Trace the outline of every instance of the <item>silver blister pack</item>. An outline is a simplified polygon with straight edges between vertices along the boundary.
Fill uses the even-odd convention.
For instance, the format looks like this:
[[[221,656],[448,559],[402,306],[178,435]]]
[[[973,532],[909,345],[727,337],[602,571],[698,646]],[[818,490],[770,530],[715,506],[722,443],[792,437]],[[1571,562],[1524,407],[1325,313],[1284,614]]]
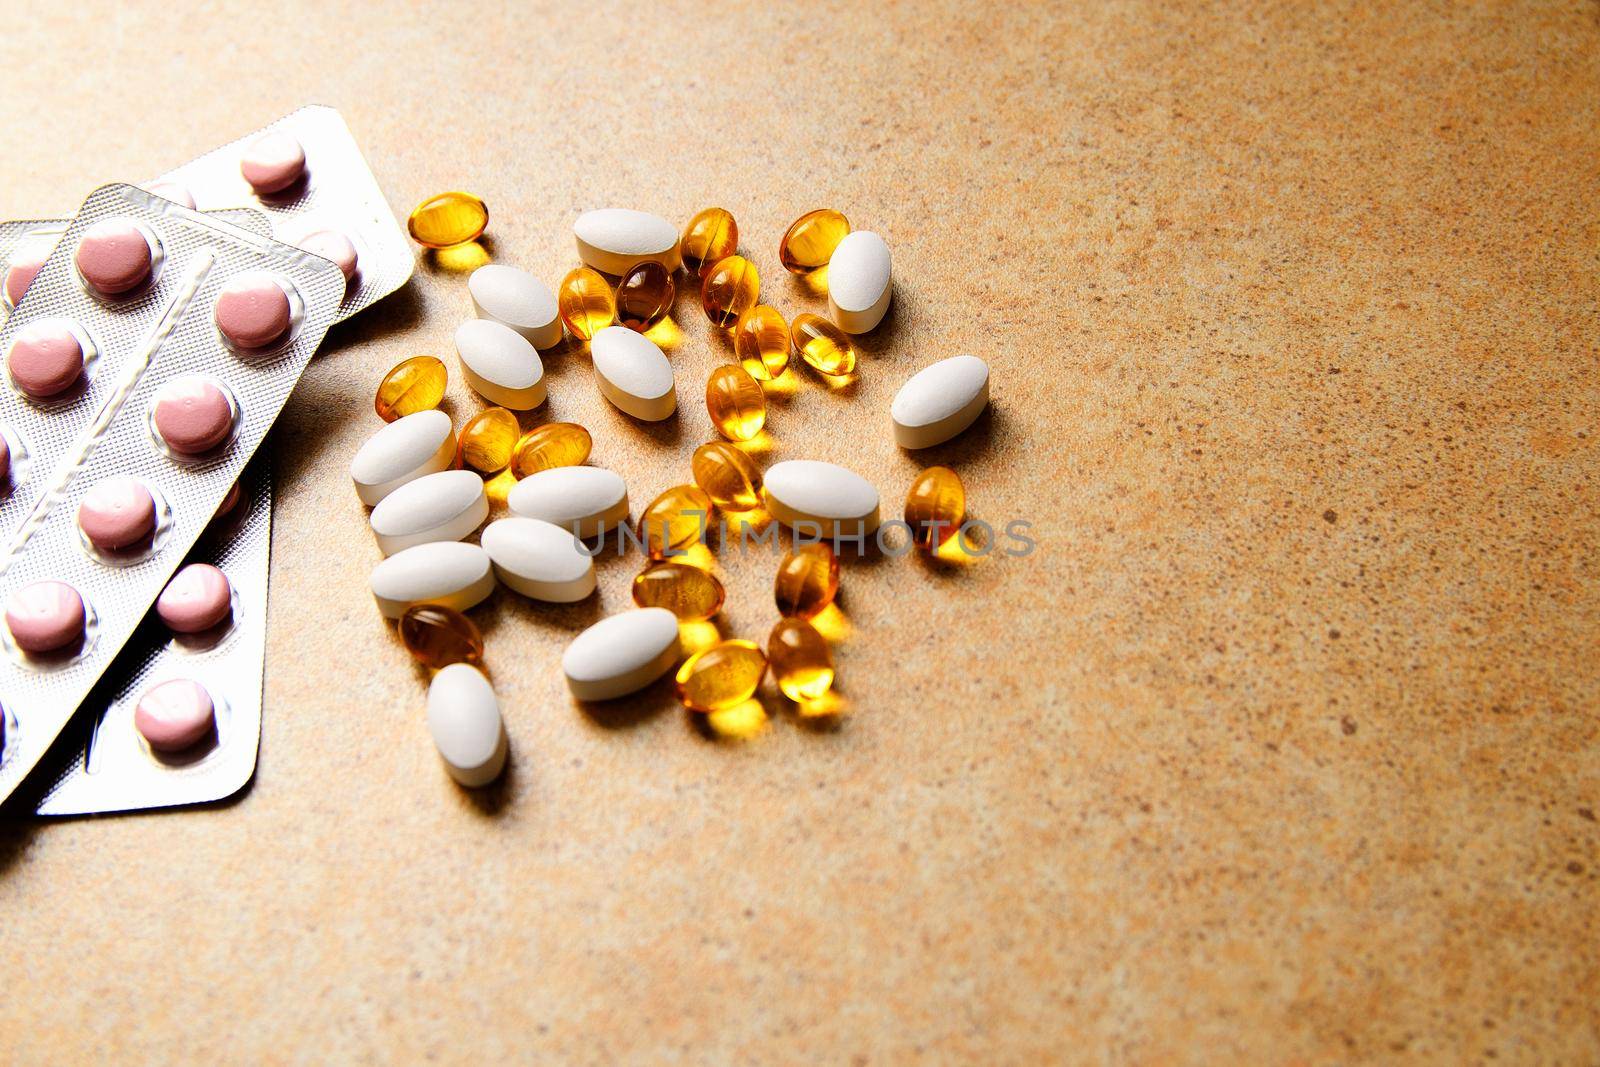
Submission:
[[[0,392],[0,424],[28,458],[0,506],[0,534],[7,543],[0,561],[0,587],[9,605],[17,590],[34,582],[61,582],[83,598],[84,637],[62,652],[42,655],[21,651],[11,627],[0,628],[0,705],[6,709],[6,738],[0,754],[0,801],[8,796],[49,747],[130,636],[201,533],[267,432],[341,306],[345,278],[331,262],[133,188],[115,184],[92,193],[0,334],[9,369],[17,333],[47,318],[68,320],[94,354],[83,385],[68,400],[30,401],[8,379]],[[158,500],[158,526],[143,555],[111,561],[88,545],[78,529],[78,507],[89,488],[116,477],[144,484]],[[131,222],[151,241],[158,263],[144,289],[128,299],[109,301],[94,294],[79,276],[74,254],[85,231],[110,218]],[[297,313],[288,339],[265,352],[241,353],[228,348],[213,318],[218,294],[227,283],[246,275],[269,276],[292,297]],[[213,383],[227,395],[234,414],[230,438],[198,457],[179,456],[164,446],[150,419],[159,390],[180,378]]]

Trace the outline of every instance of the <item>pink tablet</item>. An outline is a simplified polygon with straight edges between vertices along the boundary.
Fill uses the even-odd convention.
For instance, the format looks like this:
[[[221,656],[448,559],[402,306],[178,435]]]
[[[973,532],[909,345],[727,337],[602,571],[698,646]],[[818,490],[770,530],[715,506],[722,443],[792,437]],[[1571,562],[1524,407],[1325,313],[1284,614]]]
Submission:
[[[137,288],[149,278],[153,263],[153,253],[145,234],[131,222],[121,219],[108,219],[95,224],[84,235],[74,257],[80,274],[91,287],[102,294],[112,296],[125,294]]]
[[[146,187],[150,193],[192,210],[196,209],[196,203],[191,192],[184,186],[176,183],[166,182],[159,182]]]
[[[87,615],[79,593],[72,586],[56,581],[38,581],[22,587],[13,592],[7,604],[5,616],[6,623],[17,646],[29,653],[43,653],[62,649],[83,639]]]
[[[179,453],[192,454],[203,453],[219,445],[229,437],[233,427],[234,413],[227,397],[215,384],[202,378],[192,377],[175,380],[162,389],[155,402],[153,421],[157,432],[168,446]]]
[[[150,536],[156,528],[157,516],[154,498],[144,484],[132,478],[115,478],[97,484],[85,494],[78,511],[79,526],[92,545],[99,549],[108,551],[126,548]]]
[[[43,320],[31,324],[19,331],[6,358],[7,368],[18,389],[34,399],[45,399],[59,395],[74,385],[82,375],[85,365],[83,348],[76,334],[60,320]]]
[[[232,598],[231,583],[223,571],[209,564],[193,563],[179,569],[158,598],[156,608],[158,616],[173,632],[189,634],[208,630],[222,623],[231,614]]]
[[[43,266],[49,254],[50,248],[35,247],[20,249],[9,263],[4,280],[4,291],[7,302],[13,307],[19,304],[32,282]]]
[[[300,247],[320,257],[334,262],[341,270],[347,282],[355,275],[358,264],[358,256],[354,245],[345,234],[334,230],[323,230],[310,234],[300,242]]]
[[[258,349],[267,347],[282,339],[288,332],[291,324],[292,312],[290,301],[282,286],[268,276],[250,275],[233,280],[219,293],[214,312],[217,327],[226,339],[239,348]]]
[[[9,443],[4,435],[0,435],[0,481],[9,480],[11,465],[11,452]]]
[[[297,140],[283,133],[270,133],[258,139],[247,148],[240,164],[241,174],[257,194],[277,193],[293,185],[304,173],[306,160],[303,148]]]
[[[175,679],[157,685],[144,693],[135,708],[134,726],[153,750],[164,752],[174,752],[188,749],[209,735],[214,728],[215,712],[213,701],[204,686],[187,679]]]

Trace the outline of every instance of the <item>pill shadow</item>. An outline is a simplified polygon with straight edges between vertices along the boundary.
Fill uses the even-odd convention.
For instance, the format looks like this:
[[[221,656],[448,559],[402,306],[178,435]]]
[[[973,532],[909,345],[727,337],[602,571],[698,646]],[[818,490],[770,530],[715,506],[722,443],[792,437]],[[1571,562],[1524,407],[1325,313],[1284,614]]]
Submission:
[[[485,786],[473,787],[458,786],[460,792],[467,805],[483,816],[495,816],[501,813],[510,803],[516,793],[519,762],[516,749],[508,737],[506,759],[501,774],[492,782]]]
[[[640,691],[608,701],[573,701],[589,722],[605,730],[619,730],[635,728],[656,719],[670,708],[682,707],[676,696],[674,670],[669,670],[653,683]]]
[[[1018,430],[1008,414],[991,402],[968,428],[951,440],[929,448],[912,450],[901,449],[901,453],[919,471],[934,466],[949,467],[964,477],[963,465],[990,451],[997,436],[1003,434],[1008,443],[1014,443]]]
[[[901,293],[897,288],[889,307],[880,323],[867,333],[852,335],[851,339],[860,355],[877,357],[891,352],[896,346],[903,316]]]
[[[683,438],[681,407],[664,419],[655,422],[637,419],[616,409],[614,405],[608,403],[604,406],[609,410],[611,425],[621,427],[617,432],[624,433],[633,433],[653,441],[656,445],[664,447],[676,447]]]
[[[568,603],[552,603],[536,600],[501,586],[484,603],[480,609],[475,609],[473,616],[486,640],[502,626],[515,619],[547,629],[560,631],[570,636],[580,632],[600,619],[604,613],[599,596],[593,593],[579,601]]]
[[[344,348],[356,347],[393,333],[409,331],[421,323],[424,317],[424,305],[414,280],[408,280],[406,284],[384,299],[351,318],[331,326],[316,354],[316,359],[328,359]]]

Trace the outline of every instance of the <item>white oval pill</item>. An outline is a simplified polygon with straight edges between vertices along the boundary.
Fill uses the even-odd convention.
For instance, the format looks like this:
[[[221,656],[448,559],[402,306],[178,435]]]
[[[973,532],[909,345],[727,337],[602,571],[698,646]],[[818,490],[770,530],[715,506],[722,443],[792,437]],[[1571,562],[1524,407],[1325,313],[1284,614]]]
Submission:
[[[518,332],[538,349],[550,348],[563,338],[556,297],[547,285],[526,271],[506,265],[490,264],[476,269],[468,279],[468,290],[478,317],[499,322]]]
[[[619,277],[636,263],[648,260],[659,262],[671,272],[680,265],[677,229],[669,221],[650,213],[628,209],[610,208],[589,211],[579,216],[573,227],[579,255],[584,263],[600,271]]]
[[[500,583],[531,598],[556,603],[568,603],[580,600],[594,591],[596,583],[593,562],[580,541],[565,529],[542,520],[517,516],[496,520],[483,530],[479,543],[489,555]]]
[[[455,343],[465,379],[473,389],[492,402],[513,410],[531,410],[546,400],[547,389],[541,360],[531,343],[519,333],[502,323],[488,319],[473,319],[460,324],[455,334]]]
[[[361,502],[372,507],[401,486],[425,475],[447,470],[453,463],[456,444],[451,418],[443,411],[432,409],[413,413],[387,424],[370,437],[357,453],[351,464],[351,476]]]
[[[427,701],[427,720],[430,733],[448,772],[463,786],[476,787],[488,784],[500,775],[506,761],[507,745],[503,720],[495,693],[487,678],[476,668],[466,663],[453,663],[436,672],[429,686]]]
[[[370,513],[369,520],[380,549],[388,556],[414,546],[439,541],[459,541],[478,527],[488,515],[488,502],[481,477],[472,470],[447,470],[414,479],[390,493]]]
[[[903,384],[893,399],[891,413],[896,441],[902,447],[910,449],[926,448],[945,442],[968,428],[983,411],[989,400],[989,367],[982,359],[969,355],[958,355],[935,363],[918,372]]]
[[[553,468],[537,472],[517,482],[508,493],[506,504],[514,514],[551,523],[582,538],[593,537],[627,522],[629,507],[626,485],[622,477],[610,470],[586,465]]]
[[[872,231],[855,231],[846,236],[835,249],[828,267],[829,304],[832,319],[845,333],[856,334],[868,332],[878,325],[889,307],[892,293],[890,252],[883,239]]]
[[[591,359],[601,394],[623,412],[645,421],[660,421],[672,415],[676,403],[672,368],[666,357],[654,343],[639,333],[622,326],[609,326],[598,332],[591,341]]]
[[[678,618],[664,608],[645,608],[625,612],[602,619],[578,635],[563,654],[562,666],[573,695],[580,700],[606,700],[634,692],[650,684],[673,666],[679,655]]]
[[[874,532],[880,524],[879,494],[872,484],[848,469],[828,462],[804,460],[778,462],[762,473],[767,509],[775,519],[792,527],[804,522],[808,531],[814,526],[825,538],[852,537]]]
[[[409,606],[420,604],[438,605],[465,612],[493,593],[496,584],[489,556],[479,545],[448,541],[420,545],[400,552],[380,562],[371,573],[370,586],[381,613],[387,618],[399,618]]]

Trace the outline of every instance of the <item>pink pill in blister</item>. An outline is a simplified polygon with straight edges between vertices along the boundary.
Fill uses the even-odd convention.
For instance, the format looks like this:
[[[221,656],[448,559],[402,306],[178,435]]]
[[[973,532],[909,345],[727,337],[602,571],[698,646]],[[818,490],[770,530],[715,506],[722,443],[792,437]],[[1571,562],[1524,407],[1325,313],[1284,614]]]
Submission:
[[[154,406],[153,419],[156,430],[166,444],[177,452],[188,454],[204,453],[225,441],[232,432],[234,413],[227,397],[216,385],[202,378],[181,378],[170,383],[159,392]]]
[[[131,222],[121,219],[106,219],[90,227],[81,240],[74,259],[82,277],[92,288],[105,295],[114,296],[128,293],[149,279],[153,263],[153,251],[143,231]]]
[[[4,435],[0,435],[0,482],[9,479],[11,468],[11,452],[9,443]]]
[[[114,478],[95,485],[85,495],[78,509],[78,524],[92,545],[101,550],[123,549],[148,537],[155,530],[157,519],[154,497],[145,485],[133,478]]]
[[[301,248],[320,257],[334,262],[341,270],[347,282],[355,275],[358,265],[358,256],[355,246],[345,234],[334,230],[324,230],[311,233],[300,242]]]
[[[4,279],[4,291],[7,302],[13,307],[19,304],[34,279],[42,268],[49,254],[50,248],[23,248],[10,261]]]
[[[270,133],[253,142],[245,151],[240,163],[241,174],[257,194],[269,194],[279,192],[294,184],[304,173],[306,160],[304,150],[300,143],[291,136],[281,133]]]
[[[134,726],[152,749],[164,752],[175,752],[190,748],[210,734],[214,728],[215,712],[213,700],[203,685],[187,679],[175,679],[157,685],[144,693],[135,708]]]
[[[216,325],[225,338],[240,349],[259,349],[271,345],[283,338],[290,328],[292,317],[291,303],[283,287],[271,278],[262,276],[247,276],[233,280],[219,293],[214,312]]]
[[[63,393],[77,382],[84,371],[85,363],[83,347],[77,335],[63,323],[56,320],[45,320],[30,324],[18,332],[6,357],[7,368],[17,388],[34,399],[46,399]]]
[[[85,633],[86,613],[82,598],[73,587],[62,582],[46,580],[32,583],[14,591],[6,606],[6,623],[17,646],[29,653],[43,653],[62,649],[82,639]]]
[[[147,187],[149,192],[162,198],[192,210],[196,208],[196,202],[191,192],[185,186],[170,182],[158,182]]]
[[[211,629],[229,617],[232,607],[232,586],[225,573],[211,564],[194,563],[185,566],[173,577],[158,598],[156,608],[158,616],[173,631],[179,633],[196,633]]]

